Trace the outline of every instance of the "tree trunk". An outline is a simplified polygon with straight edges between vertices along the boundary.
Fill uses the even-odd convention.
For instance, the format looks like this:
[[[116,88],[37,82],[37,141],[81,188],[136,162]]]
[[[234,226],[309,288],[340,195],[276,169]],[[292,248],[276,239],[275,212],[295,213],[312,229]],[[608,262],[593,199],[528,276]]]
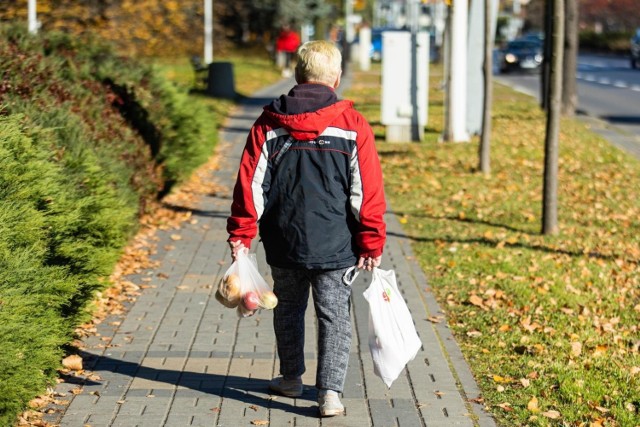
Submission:
[[[540,85],[540,107],[544,110],[548,110],[549,80],[552,45],[553,23],[553,5],[555,0],[545,0],[544,13],[544,31],[543,54],[543,60],[542,69],[540,75],[541,82]]]
[[[563,116],[574,116],[576,111],[578,100],[576,76],[577,66],[578,42],[578,0],[565,0],[565,32],[564,49],[563,86],[561,112]]]
[[[483,66],[484,78],[484,92],[483,109],[482,130],[480,142],[479,168],[481,172],[487,175],[491,173],[490,162],[490,146],[491,124],[492,96],[493,49],[493,47],[491,7],[492,0],[484,0],[484,62]]]
[[[560,107],[562,92],[562,75],[564,44],[564,0],[553,0],[553,24],[552,49],[550,65],[547,121],[545,147],[545,159],[543,201],[543,222],[542,233],[546,235],[557,233],[558,227],[557,213],[558,163],[558,146],[560,115]]]

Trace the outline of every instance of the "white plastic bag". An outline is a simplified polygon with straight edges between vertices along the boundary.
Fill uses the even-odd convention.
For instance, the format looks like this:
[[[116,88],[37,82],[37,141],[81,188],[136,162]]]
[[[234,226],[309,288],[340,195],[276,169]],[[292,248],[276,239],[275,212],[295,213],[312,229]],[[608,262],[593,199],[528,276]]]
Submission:
[[[236,259],[225,273],[219,284],[216,294],[216,299],[222,304],[230,308],[237,308],[238,315],[241,317],[248,317],[254,315],[258,308],[273,309],[277,304],[277,299],[270,286],[260,274],[257,265],[255,254],[246,254],[241,251],[237,255]]]
[[[369,305],[369,346],[374,365],[374,373],[383,379],[388,388],[404,369],[407,363],[415,357],[422,344],[417,334],[411,315],[405,302],[397,287],[395,272],[391,270],[381,270],[374,267],[372,283],[363,294]]]

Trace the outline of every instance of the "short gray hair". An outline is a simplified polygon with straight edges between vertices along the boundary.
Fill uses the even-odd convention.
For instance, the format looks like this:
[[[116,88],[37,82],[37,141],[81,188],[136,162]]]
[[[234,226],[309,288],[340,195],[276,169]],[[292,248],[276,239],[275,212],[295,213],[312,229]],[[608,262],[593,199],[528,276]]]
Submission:
[[[309,41],[300,46],[297,52],[298,59],[296,66],[297,76],[301,81],[298,83],[313,82],[322,83],[328,85],[333,85],[341,74],[341,66],[342,58],[339,49],[332,42],[321,40],[316,41]]]

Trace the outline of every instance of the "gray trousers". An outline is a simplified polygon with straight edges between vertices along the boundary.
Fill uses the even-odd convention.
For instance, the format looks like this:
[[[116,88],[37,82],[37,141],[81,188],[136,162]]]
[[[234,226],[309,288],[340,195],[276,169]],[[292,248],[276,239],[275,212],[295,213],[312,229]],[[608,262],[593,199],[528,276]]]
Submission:
[[[280,365],[280,374],[286,376],[300,376],[305,372],[304,349],[305,323],[304,318],[310,290],[311,288],[318,326],[318,356],[316,378],[316,388],[342,392],[346,376],[351,342],[350,300],[351,288],[342,282],[342,277],[347,268],[335,270],[294,270],[271,267],[274,283],[274,292],[278,298],[278,304],[274,310],[274,328]]]

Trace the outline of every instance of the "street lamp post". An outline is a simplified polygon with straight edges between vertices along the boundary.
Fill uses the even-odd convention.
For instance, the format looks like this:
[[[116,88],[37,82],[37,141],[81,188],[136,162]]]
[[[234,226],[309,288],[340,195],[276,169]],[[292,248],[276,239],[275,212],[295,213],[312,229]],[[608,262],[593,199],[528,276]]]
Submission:
[[[204,0],[204,64],[210,64],[213,60],[213,0]]]
[[[36,8],[36,0],[28,0],[28,29],[30,33],[35,34],[38,32],[38,26]]]

